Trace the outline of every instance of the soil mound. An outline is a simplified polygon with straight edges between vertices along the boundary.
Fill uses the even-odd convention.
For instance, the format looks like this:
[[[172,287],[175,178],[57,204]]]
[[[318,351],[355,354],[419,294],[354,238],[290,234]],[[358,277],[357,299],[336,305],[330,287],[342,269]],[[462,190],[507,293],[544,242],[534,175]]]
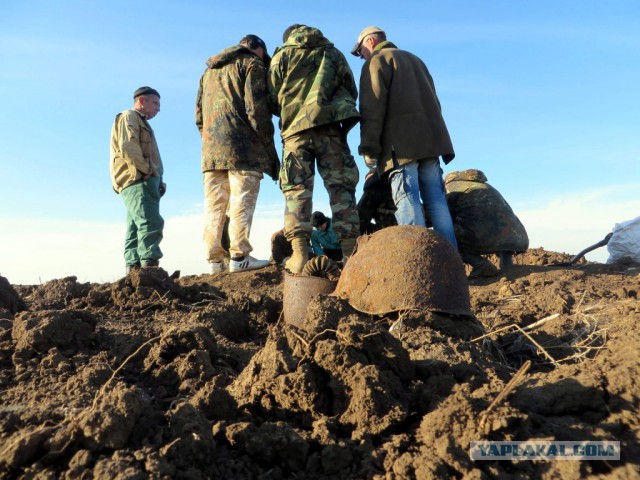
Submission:
[[[18,312],[27,308],[24,302],[5,277],[0,276],[0,316],[4,312],[9,314]]]
[[[298,327],[282,320],[284,273],[275,265],[259,271],[178,278],[159,268],[141,269],[112,284],[81,284],[73,276],[36,286],[12,285],[0,276],[0,474],[3,478],[178,479],[235,478],[385,479],[392,478],[634,478],[640,476],[640,361],[637,356],[640,277],[637,268],[584,263],[571,267],[551,267],[571,256],[534,248],[516,257],[514,267],[499,277],[472,280],[469,284],[472,316],[457,317],[416,308],[379,315],[363,314],[335,295],[315,295]],[[481,440],[512,441],[529,440],[620,441],[622,460],[542,462],[471,461],[469,454],[470,442]]]

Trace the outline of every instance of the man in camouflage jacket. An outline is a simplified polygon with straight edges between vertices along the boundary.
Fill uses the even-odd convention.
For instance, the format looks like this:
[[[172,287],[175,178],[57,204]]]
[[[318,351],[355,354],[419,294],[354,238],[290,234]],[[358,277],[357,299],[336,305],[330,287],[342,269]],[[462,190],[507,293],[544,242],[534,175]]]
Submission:
[[[163,166],[154,133],[148,121],[160,111],[160,94],[154,89],[145,85],[134,92],[134,107],[116,115],[111,131],[110,150],[110,171],[113,189],[123,198],[127,212],[124,256],[127,274],[134,268],[158,266],[162,254],[159,245],[163,237],[164,221],[159,212],[160,198],[166,190],[166,184],[162,183]]]
[[[463,171],[452,172],[445,177],[446,198],[453,219],[456,236],[462,258],[465,262],[473,267],[470,277],[492,276],[498,273],[494,265],[480,255],[484,254],[498,254],[501,270],[511,266],[513,253],[519,253],[527,250],[529,242],[525,228],[501,194],[488,183],[483,171],[473,169]]]
[[[312,201],[316,159],[319,172],[328,191],[335,231],[339,238],[344,256],[350,256],[360,229],[355,197],[355,189],[358,182],[358,170],[347,143],[347,133],[358,121],[359,115],[356,109],[357,90],[352,72],[343,54],[334,47],[318,29],[302,25],[293,25],[285,30],[283,37],[284,44],[276,49],[269,71],[268,85],[270,109],[280,118],[280,126],[284,147],[280,177],[280,187],[285,197],[285,236],[291,241],[294,252],[285,267],[294,273],[299,273],[308,259],[307,245],[311,232]]]
[[[258,260],[248,255],[253,249],[249,241],[250,231],[261,180],[265,172],[275,180],[278,174],[279,162],[273,140],[274,130],[267,102],[266,71],[269,59],[266,46],[260,38],[254,35],[246,35],[237,46],[233,46],[208,59],[207,68],[201,78],[196,103],[196,122],[202,138],[202,171],[204,175],[205,203],[205,230],[204,237],[211,274],[224,270],[223,260],[225,255],[222,240],[225,217],[229,209],[229,223],[230,255],[229,268],[230,272],[261,268],[269,264],[269,260]]]

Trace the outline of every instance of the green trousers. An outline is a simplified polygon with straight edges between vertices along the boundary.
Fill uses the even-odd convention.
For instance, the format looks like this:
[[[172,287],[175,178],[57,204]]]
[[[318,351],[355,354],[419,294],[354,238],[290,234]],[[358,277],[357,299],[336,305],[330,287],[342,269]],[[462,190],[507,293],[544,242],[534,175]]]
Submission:
[[[152,176],[148,180],[137,182],[125,188],[121,193],[127,212],[126,223],[125,248],[124,255],[126,266],[138,265],[142,262],[153,262],[158,260],[163,256],[159,246],[163,236],[164,221],[159,212],[161,177]]]

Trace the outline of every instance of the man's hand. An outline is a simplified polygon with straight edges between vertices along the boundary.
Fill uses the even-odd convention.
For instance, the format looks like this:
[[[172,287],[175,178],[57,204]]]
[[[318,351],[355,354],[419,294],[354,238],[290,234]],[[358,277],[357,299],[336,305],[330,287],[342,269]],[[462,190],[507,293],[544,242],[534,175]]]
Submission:
[[[369,167],[369,169],[375,169],[377,165],[377,158],[368,155],[364,155],[364,160],[367,167]]]
[[[162,182],[159,187],[160,197],[162,197],[166,192],[166,183]]]

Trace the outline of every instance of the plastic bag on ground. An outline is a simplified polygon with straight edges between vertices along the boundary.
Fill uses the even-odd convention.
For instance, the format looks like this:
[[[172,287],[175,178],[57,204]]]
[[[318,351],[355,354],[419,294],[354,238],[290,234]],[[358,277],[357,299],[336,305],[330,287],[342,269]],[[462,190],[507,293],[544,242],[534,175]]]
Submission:
[[[608,264],[623,262],[629,262],[640,263],[640,216],[631,220],[616,224],[612,232],[612,236],[607,246],[610,255],[607,261]]]

